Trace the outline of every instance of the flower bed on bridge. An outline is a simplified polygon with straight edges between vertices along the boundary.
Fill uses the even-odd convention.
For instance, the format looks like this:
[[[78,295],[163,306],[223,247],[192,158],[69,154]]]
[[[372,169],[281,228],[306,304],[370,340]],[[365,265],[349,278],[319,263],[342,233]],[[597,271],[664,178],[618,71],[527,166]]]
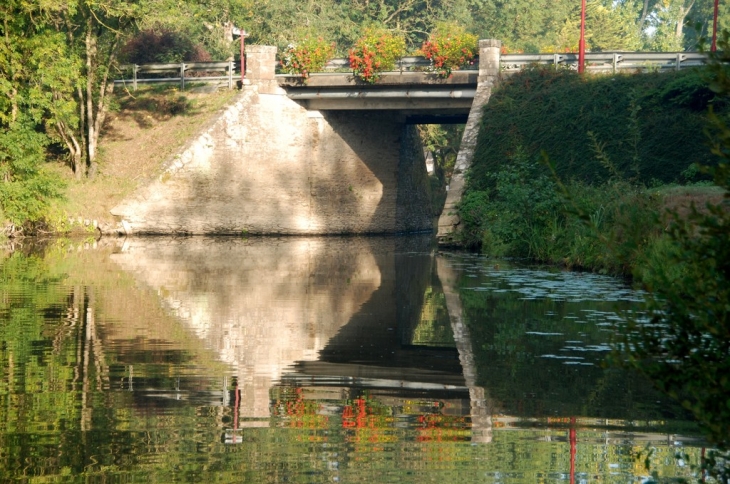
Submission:
[[[396,61],[405,54],[406,46],[403,37],[385,30],[374,30],[368,29],[362,37],[356,42],[355,47],[349,51],[349,62],[355,76],[368,83],[375,83],[383,71],[391,70],[395,67]]]
[[[477,47],[478,39],[476,35],[467,33],[463,27],[452,25],[443,25],[430,35],[428,40],[424,42],[418,53],[431,61],[433,70],[437,72],[440,77],[448,78],[452,71],[472,64],[477,54]]]

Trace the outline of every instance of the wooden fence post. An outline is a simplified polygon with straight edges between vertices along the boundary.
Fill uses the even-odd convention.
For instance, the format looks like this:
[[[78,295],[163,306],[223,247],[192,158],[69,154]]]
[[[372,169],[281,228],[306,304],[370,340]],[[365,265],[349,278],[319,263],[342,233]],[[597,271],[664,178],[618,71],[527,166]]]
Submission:
[[[135,64],[134,63],[132,67],[133,75],[133,91],[136,91],[137,89],[137,74],[139,66]]]
[[[180,81],[181,91],[184,91],[185,87],[185,78],[184,80],[185,74],[185,64],[181,62],[180,69]]]

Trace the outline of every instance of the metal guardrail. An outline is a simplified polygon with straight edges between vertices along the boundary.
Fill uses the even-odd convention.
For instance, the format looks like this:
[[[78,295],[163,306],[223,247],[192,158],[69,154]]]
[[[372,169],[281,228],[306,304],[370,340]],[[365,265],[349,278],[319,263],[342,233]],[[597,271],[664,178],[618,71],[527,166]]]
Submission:
[[[131,71],[132,75],[132,79],[122,79],[113,81],[116,84],[132,85],[132,89],[136,91],[139,83],[180,83],[180,90],[184,90],[186,81],[209,83],[216,82],[226,81],[229,89],[234,87],[233,75],[237,65],[232,61],[224,61],[222,62],[198,62],[161,64],[127,65],[121,66],[122,70]],[[226,76],[206,76],[196,77],[186,76],[186,74],[194,72],[225,72]],[[172,73],[177,74],[177,77],[140,77],[140,75],[149,74],[169,74]]]
[[[705,54],[694,52],[673,52],[669,53],[657,52],[600,52],[596,53],[585,53],[586,70],[616,72],[620,70],[678,70],[682,68],[702,66],[707,58]],[[519,71],[526,66],[533,65],[578,66],[578,54],[572,53],[562,54],[502,54],[500,63],[502,71],[509,72]]]
[[[407,56],[400,58],[397,62],[393,72],[416,71],[425,71],[432,67],[432,62],[424,57],[420,56]],[[348,58],[335,58],[328,61],[324,67],[324,72],[351,71],[350,63]],[[478,69],[478,61],[473,66],[469,66],[463,69],[467,70],[471,69],[474,70]]]
[[[131,84],[134,91],[140,83],[179,83],[182,91],[186,81],[202,82],[206,83],[226,81],[229,88],[233,88],[234,84],[233,77],[237,64],[232,61],[222,62],[195,62],[175,64],[126,65],[121,68],[132,72],[132,79],[114,80],[115,84]],[[585,54],[586,67],[587,71],[602,72],[628,70],[646,71],[651,70],[678,70],[682,68],[700,66],[704,64],[707,58],[705,54],[694,52],[672,52],[668,53],[640,52],[601,52]],[[577,66],[578,62],[578,55],[573,53],[561,54],[501,54],[500,67],[503,72],[516,72],[529,65]],[[393,72],[426,71],[432,69],[432,62],[423,57],[410,56],[399,59]],[[323,70],[324,73],[351,72],[348,58],[335,58],[327,62]],[[193,72],[216,72],[225,72],[226,76],[213,76],[191,77],[186,74]],[[174,72],[178,77],[139,77],[145,74],[169,74]],[[474,63],[461,70],[478,70],[478,58],[475,58]]]
[[[678,69],[703,65],[707,57],[705,54],[694,52],[598,52],[596,53],[586,53],[586,69],[601,71],[611,70],[614,72],[627,69],[646,70],[655,69],[659,70]],[[517,71],[529,65],[578,66],[578,53],[564,53],[562,54],[502,54],[500,60],[501,70],[506,71]],[[411,56],[401,58],[396,67],[395,71],[420,71],[427,70],[432,67],[432,63],[424,57]],[[324,72],[350,70],[348,58],[337,58],[329,61],[324,68]],[[478,70],[478,56],[471,65],[461,70]]]

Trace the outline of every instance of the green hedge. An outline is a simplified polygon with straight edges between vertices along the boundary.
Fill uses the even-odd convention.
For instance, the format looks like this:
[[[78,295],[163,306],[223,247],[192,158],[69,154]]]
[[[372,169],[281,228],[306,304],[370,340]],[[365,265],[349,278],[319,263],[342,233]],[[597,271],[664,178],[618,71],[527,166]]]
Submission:
[[[519,151],[534,159],[544,150],[562,178],[579,180],[590,183],[600,183],[613,176],[645,183],[685,181],[682,174],[694,162],[706,164],[714,163],[703,136],[707,107],[715,98],[697,70],[663,73],[582,76],[567,69],[533,68],[506,78],[494,92],[485,109],[475,157],[469,177],[469,190],[483,190],[491,188],[488,174],[493,173]]]

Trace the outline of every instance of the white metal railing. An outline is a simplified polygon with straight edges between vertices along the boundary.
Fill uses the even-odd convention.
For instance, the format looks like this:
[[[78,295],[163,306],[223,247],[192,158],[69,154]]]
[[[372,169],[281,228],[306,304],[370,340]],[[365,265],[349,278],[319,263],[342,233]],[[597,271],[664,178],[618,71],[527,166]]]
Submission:
[[[407,56],[399,59],[396,63],[394,71],[421,71],[428,70],[432,65],[431,61],[421,56]],[[348,58],[335,58],[328,61],[324,68],[324,72],[343,71],[351,71],[349,60]],[[473,65],[464,69],[478,69],[478,62]]]
[[[586,70],[601,71],[638,70],[678,70],[682,68],[699,66],[703,65],[707,57],[705,54],[693,52],[679,52],[675,53],[651,52],[600,52],[596,53],[585,53]],[[502,54],[500,62],[501,71],[511,72],[518,71],[526,66],[533,65],[578,66],[578,54],[572,53],[562,54]]]
[[[181,90],[185,88],[185,82],[221,83],[225,81],[230,89],[234,86],[234,73],[238,64],[231,61],[221,62],[195,62],[171,64],[124,65],[122,69],[132,74],[131,79],[114,80],[115,84],[131,85],[134,91],[140,83],[179,83]],[[622,70],[634,70],[641,71],[678,69],[704,65],[707,55],[695,52],[599,52],[585,54],[586,70],[597,72],[616,72]],[[502,54],[500,60],[501,71],[509,73],[518,71],[529,65],[578,67],[578,55],[572,52],[562,54]],[[393,72],[427,71],[432,67],[432,63],[424,57],[410,56],[399,59]],[[350,72],[350,67],[348,58],[337,58],[329,60],[323,69],[323,73]],[[224,72],[224,76],[189,76],[194,72]],[[473,63],[462,70],[478,70],[478,57]],[[178,74],[174,77],[144,77],[146,75]]]
[[[180,83],[180,89],[184,90],[186,81],[190,82],[217,83],[225,81],[230,89],[234,87],[233,75],[237,65],[232,61],[224,61],[222,62],[196,62],[161,64],[125,65],[120,67],[124,71],[131,72],[132,78],[115,80],[115,84],[131,85],[133,90],[137,89],[138,84],[145,83]],[[206,76],[194,77],[186,74],[194,72],[224,72],[225,76]],[[163,74],[177,74],[177,77],[142,77],[146,74],[158,75]]]
[[[596,53],[586,53],[585,61],[587,71],[601,72],[627,70],[647,71],[656,70],[678,70],[682,68],[700,66],[704,64],[707,56],[701,53],[693,52],[598,52]],[[578,67],[578,53],[563,53],[561,54],[502,54],[500,58],[500,65],[502,72],[516,72],[530,65]],[[432,62],[423,57],[416,56],[402,57],[392,72],[427,71],[432,67]],[[350,68],[348,58],[335,58],[327,62],[322,72],[326,73],[349,72]],[[479,60],[477,56],[472,64],[461,70],[477,70]]]

